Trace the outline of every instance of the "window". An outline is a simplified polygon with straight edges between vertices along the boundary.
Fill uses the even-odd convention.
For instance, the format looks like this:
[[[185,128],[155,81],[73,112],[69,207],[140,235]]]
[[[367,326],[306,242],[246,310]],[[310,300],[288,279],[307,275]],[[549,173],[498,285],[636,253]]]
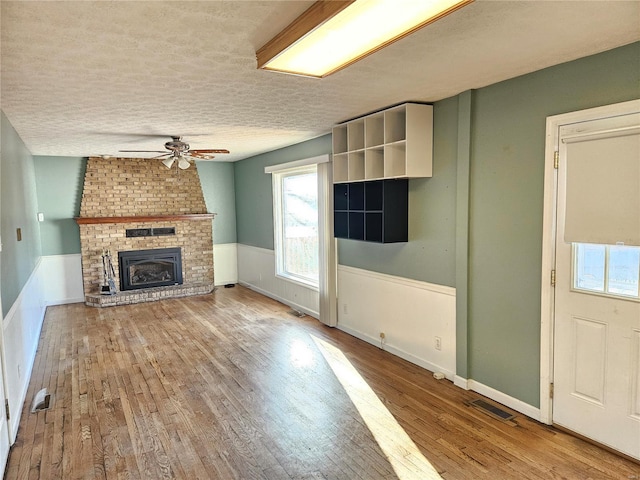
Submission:
[[[316,164],[273,173],[276,275],[317,288],[319,281],[319,248],[318,225],[318,185]]]
[[[573,272],[573,286],[574,290],[589,292],[604,295],[640,300],[639,284],[640,270],[640,247],[616,245],[609,245],[573,243],[573,252],[574,265]]]

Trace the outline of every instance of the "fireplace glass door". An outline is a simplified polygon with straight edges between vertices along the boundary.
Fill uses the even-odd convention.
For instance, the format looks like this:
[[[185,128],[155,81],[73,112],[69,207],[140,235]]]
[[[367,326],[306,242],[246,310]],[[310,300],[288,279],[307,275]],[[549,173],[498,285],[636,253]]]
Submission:
[[[183,284],[182,274],[181,255],[181,248],[166,248],[162,249],[127,251],[118,253],[120,276],[121,291]]]

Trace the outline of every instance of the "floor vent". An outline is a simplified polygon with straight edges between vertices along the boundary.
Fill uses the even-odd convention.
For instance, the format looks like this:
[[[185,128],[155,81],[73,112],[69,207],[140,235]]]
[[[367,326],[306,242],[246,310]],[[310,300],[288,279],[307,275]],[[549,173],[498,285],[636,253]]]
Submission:
[[[35,413],[48,410],[52,405],[52,396],[48,393],[46,387],[37,392],[32,403],[31,413]]]
[[[306,314],[300,311],[293,309],[288,312],[288,313],[293,316],[301,318],[305,316],[306,316]]]
[[[503,421],[507,421],[511,420],[515,418],[515,416],[504,410],[496,406],[481,399],[477,399],[470,402],[470,405],[477,408],[481,411],[499,420]]]

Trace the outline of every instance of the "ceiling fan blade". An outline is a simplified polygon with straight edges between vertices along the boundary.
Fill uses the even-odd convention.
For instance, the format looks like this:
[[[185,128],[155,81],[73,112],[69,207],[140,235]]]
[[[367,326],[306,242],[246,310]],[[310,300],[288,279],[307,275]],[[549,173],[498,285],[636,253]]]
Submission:
[[[164,157],[168,157],[174,154],[171,152],[161,155],[152,157],[149,158],[152,159],[159,159]]]
[[[195,159],[206,160],[212,160],[216,157],[214,155],[210,153],[205,153],[189,151],[186,155]]]
[[[190,152],[187,153],[182,155],[195,160],[197,159],[200,160],[209,160],[214,158],[214,156],[210,154],[205,155],[201,154],[193,154]]]
[[[188,152],[198,154],[205,153],[226,154],[230,153],[229,150],[225,149],[192,149]]]

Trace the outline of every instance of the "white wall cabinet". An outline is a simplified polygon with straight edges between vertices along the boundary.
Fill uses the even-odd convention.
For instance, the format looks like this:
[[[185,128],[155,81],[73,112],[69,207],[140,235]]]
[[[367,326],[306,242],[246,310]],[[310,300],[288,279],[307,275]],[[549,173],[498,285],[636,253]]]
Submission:
[[[403,178],[432,177],[433,127],[433,107],[429,105],[410,103],[406,103],[335,126],[332,131],[333,147],[333,177],[334,183]]]

